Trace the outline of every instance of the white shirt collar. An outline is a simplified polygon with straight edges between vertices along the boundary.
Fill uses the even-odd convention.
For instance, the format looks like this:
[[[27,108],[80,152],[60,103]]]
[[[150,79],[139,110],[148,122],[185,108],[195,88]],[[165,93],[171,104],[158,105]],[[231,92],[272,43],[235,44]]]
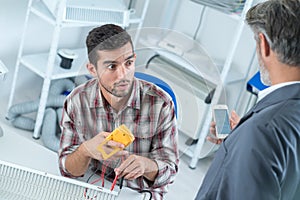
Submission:
[[[258,102],[266,96],[277,89],[278,89],[285,86],[294,84],[299,83],[300,83],[300,81],[292,81],[290,82],[286,82],[277,84],[269,87],[261,91],[259,91],[258,96],[257,102]]]

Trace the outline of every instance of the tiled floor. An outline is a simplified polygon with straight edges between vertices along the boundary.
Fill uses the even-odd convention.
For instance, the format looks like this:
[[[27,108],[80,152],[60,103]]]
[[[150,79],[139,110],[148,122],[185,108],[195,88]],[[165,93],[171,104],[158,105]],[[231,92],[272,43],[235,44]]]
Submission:
[[[35,164],[33,165],[40,170],[45,171],[52,173],[58,173],[57,166],[57,155],[49,150],[43,147],[42,141],[32,139],[32,132],[25,131],[12,127],[9,122],[5,120],[5,115],[6,109],[2,109],[2,111],[0,114],[0,125],[4,132],[4,136],[0,138],[0,145],[2,145],[2,150],[0,146],[0,159],[4,157],[9,159],[7,160],[13,162],[20,164],[29,165]],[[198,161],[196,169],[189,168],[190,158],[184,154],[181,154],[180,158],[179,171],[174,183],[169,187],[169,192],[164,199],[170,200],[179,199],[185,199],[190,200],[194,199],[195,195],[210,164],[212,157],[205,158]],[[30,155],[36,154],[36,148],[42,146],[39,151],[39,158],[35,158]],[[13,157],[17,157],[20,156],[22,157],[15,161]],[[9,150],[3,150],[4,146]],[[49,166],[44,168],[43,170],[44,166]],[[1,104],[2,105],[8,105],[6,104]]]

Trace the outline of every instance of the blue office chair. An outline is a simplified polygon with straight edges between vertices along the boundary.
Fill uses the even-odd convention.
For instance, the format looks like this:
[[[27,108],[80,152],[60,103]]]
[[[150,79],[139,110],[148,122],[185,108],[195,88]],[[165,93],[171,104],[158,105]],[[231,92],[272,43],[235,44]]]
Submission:
[[[270,87],[265,85],[261,82],[260,77],[260,72],[258,71],[247,83],[246,90],[247,88],[247,91],[255,95],[259,94],[258,93],[258,91],[260,91],[268,87]]]
[[[176,118],[177,116],[177,103],[175,95],[173,91],[169,85],[165,82],[158,78],[151,75],[140,72],[135,72],[135,77],[149,82],[153,83],[165,91],[170,95],[172,99],[174,104],[175,112]]]

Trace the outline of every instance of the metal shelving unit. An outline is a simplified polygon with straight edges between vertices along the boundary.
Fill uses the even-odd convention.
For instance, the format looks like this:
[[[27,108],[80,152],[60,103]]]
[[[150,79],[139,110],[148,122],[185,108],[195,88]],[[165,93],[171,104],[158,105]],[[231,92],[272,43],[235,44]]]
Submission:
[[[253,3],[253,0],[245,0],[243,8],[241,14],[236,18],[238,23],[235,31],[233,36],[232,43],[223,67],[221,71],[221,82],[225,84],[225,85],[229,83],[228,78],[227,80],[229,70],[232,66],[234,56],[236,53],[238,45],[242,36],[242,32],[245,26],[245,22],[244,20],[246,13]],[[191,161],[189,166],[194,169],[196,166],[199,158],[201,158],[200,156],[202,148],[204,144],[206,136],[209,131],[210,125],[212,118],[212,112],[206,112],[206,117],[199,135],[198,141],[196,145],[193,150],[193,153]],[[222,93],[223,87],[220,83],[216,88],[211,104],[211,105],[218,104],[220,98]],[[241,80],[245,79],[247,76],[243,75],[245,76],[241,76]]]
[[[29,0],[25,18],[23,31],[17,58],[11,91],[8,104],[8,109],[12,106],[16,89],[16,85],[21,65],[22,66],[27,68],[31,71],[35,73],[43,79],[43,87],[42,85],[39,107],[37,114],[33,137],[35,139],[39,139],[41,128],[46,107],[46,103],[50,86],[52,80],[77,76],[80,75],[87,74],[87,71],[84,66],[87,60],[86,49],[74,49],[73,51],[79,55],[78,58],[73,61],[71,69],[64,69],[59,66],[60,59],[57,54],[57,50],[58,48],[60,35],[63,28],[80,27],[89,27],[98,26],[105,23],[77,21],[73,22],[64,19],[64,9],[67,3],[67,0],[62,0],[58,1],[58,7],[57,14],[54,16],[47,7],[42,0]],[[41,19],[46,23],[53,27],[53,30],[51,44],[49,48],[49,52],[44,52],[28,55],[24,51],[24,47],[26,34],[30,20],[32,14]],[[141,28],[143,23],[147,8],[149,4],[149,0],[145,0],[145,2],[141,16],[130,15],[128,21],[123,20],[123,23],[116,22],[116,24],[124,27],[130,24],[138,24],[138,28]],[[113,23],[111,21],[106,23]],[[135,35],[136,38],[139,35]]]

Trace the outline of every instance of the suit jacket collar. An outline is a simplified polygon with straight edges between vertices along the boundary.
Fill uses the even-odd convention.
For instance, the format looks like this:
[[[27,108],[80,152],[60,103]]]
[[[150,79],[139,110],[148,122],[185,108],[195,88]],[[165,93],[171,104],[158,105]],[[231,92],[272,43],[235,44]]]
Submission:
[[[258,112],[264,108],[277,103],[291,99],[300,99],[300,83],[298,83],[296,84],[288,85],[277,89],[269,94],[256,104],[253,108],[253,112]]]
[[[236,128],[245,121],[253,115],[253,113],[256,113],[267,107],[271,105],[277,104],[277,103],[291,99],[299,99],[300,101],[300,83],[295,83],[297,84],[288,85],[277,89],[266,96],[262,99],[249,110],[241,119]]]

